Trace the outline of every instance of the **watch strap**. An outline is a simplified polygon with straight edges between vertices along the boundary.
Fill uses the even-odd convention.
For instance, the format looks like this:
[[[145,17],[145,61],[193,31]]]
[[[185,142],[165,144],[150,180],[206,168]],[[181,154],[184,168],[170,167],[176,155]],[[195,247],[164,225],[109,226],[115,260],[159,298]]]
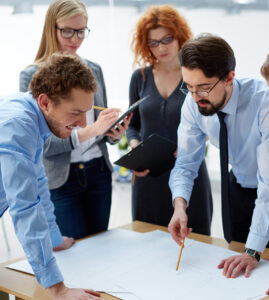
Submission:
[[[256,251],[252,249],[248,248],[247,247],[244,251],[244,253],[246,253],[248,255],[256,258],[259,263],[260,260],[260,254]]]

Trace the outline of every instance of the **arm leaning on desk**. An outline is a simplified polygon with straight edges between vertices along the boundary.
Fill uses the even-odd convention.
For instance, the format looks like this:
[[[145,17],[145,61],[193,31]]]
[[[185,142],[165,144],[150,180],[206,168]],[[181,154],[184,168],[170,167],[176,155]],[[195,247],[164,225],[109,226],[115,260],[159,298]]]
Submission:
[[[17,271],[5,268],[4,266],[9,264],[12,262],[8,262],[0,265],[0,300],[8,300],[8,294],[16,295],[16,300],[36,300],[34,299],[42,300],[46,300],[50,299],[48,293],[37,282],[34,276]],[[234,251],[243,252],[244,248],[244,243],[232,242],[229,244],[225,241],[221,239],[211,237],[199,234],[191,233],[188,237],[195,240],[218,246],[229,249]],[[160,226],[155,225],[147,223],[135,221],[136,222],[120,227],[134,231],[141,232],[147,232],[152,231],[158,229],[168,231],[166,227]],[[110,295],[104,294],[102,292],[102,297],[107,300],[112,300],[119,299]],[[262,254],[262,258],[269,260],[269,249],[265,249],[267,250]],[[269,296],[262,299],[264,300],[269,300]],[[268,289],[269,287],[269,280],[268,282]]]

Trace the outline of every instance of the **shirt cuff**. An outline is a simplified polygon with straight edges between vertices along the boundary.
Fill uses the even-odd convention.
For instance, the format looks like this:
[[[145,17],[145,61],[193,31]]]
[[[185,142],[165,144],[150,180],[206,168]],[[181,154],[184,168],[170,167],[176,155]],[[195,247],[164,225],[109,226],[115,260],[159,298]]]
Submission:
[[[248,248],[252,249],[259,252],[263,252],[266,246],[269,239],[268,237],[264,237],[254,234],[250,232],[248,235],[247,241],[245,247]]]
[[[175,199],[180,197],[181,198],[185,199],[186,203],[187,201],[187,206],[189,205],[190,195],[188,192],[179,190],[176,190],[172,192],[172,203],[174,207],[174,201]]]
[[[71,137],[70,136],[72,143],[74,149],[78,147],[80,144],[79,140],[78,135],[77,129],[73,129],[75,130],[72,130]]]
[[[56,284],[60,282],[63,282],[64,279],[56,263],[56,261],[54,257],[53,259],[46,268],[43,269],[34,273],[38,282],[45,288],[47,288]]]
[[[52,246],[53,248],[58,246],[58,245],[62,244],[63,240],[63,239],[62,235],[58,226],[57,226],[52,230],[54,231],[50,231],[50,236],[52,244]]]

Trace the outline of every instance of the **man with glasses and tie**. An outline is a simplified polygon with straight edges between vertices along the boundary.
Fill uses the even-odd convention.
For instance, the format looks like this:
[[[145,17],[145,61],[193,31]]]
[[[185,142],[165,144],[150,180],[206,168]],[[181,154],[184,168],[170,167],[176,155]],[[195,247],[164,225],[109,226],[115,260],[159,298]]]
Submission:
[[[222,211],[223,227],[225,239],[229,242],[233,240],[245,243],[245,253],[222,260],[218,266],[223,269],[223,275],[229,278],[236,278],[242,270],[247,278],[250,274],[250,271],[257,266],[260,256],[266,246],[269,239],[269,131],[269,91],[264,82],[253,79],[236,79],[234,70],[236,63],[233,51],[226,41],[219,37],[205,34],[185,43],[180,53],[180,60],[184,83],[181,88],[182,93],[188,93],[181,111],[181,121],[178,131],[178,152],[175,166],[171,173],[169,183],[172,193],[174,208],[174,214],[168,226],[174,240],[179,244],[192,231],[187,226],[187,221],[186,209],[199,166],[205,155],[206,141],[207,136],[212,144],[220,148],[222,204]],[[233,168],[228,174],[228,161]]]

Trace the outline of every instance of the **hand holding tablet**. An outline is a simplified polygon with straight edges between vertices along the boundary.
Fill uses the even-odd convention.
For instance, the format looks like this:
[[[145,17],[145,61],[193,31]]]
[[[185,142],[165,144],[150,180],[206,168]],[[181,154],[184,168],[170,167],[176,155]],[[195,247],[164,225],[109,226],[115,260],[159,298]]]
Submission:
[[[88,147],[82,154],[83,154],[93,147],[93,146],[101,141],[106,135],[110,136],[112,132],[111,129],[114,128],[116,129],[117,128],[117,124],[119,124],[123,123],[125,118],[129,118],[127,117],[140,105],[147,99],[149,98],[149,95],[148,95],[137,101],[129,107],[127,111],[126,111],[122,114],[119,117],[103,134],[97,137],[95,142]],[[102,109],[99,107],[92,107],[96,109]]]

